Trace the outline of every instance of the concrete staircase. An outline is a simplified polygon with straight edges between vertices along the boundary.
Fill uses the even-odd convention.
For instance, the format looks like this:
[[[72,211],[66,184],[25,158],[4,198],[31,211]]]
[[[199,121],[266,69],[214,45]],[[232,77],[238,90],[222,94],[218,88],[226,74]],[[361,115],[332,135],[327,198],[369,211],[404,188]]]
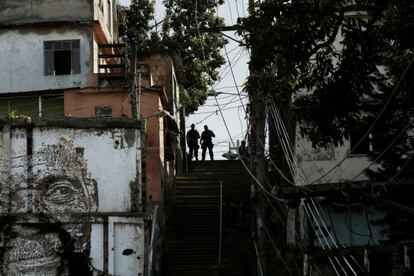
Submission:
[[[257,275],[256,257],[252,238],[250,234],[250,219],[239,219],[240,203],[248,201],[250,194],[250,178],[240,161],[201,161],[190,163],[190,174],[183,176],[177,176],[175,180],[176,196],[172,214],[168,221],[163,243],[162,260],[162,276],[208,276],[221,275],[232,276]],[[223,202],[227,203],[223,208],[222,248],[220,266],[218,265],[219,255],[220,213],[220,181],[222,181],[223,189]],[[231,203],[234,207],[229,207]]]

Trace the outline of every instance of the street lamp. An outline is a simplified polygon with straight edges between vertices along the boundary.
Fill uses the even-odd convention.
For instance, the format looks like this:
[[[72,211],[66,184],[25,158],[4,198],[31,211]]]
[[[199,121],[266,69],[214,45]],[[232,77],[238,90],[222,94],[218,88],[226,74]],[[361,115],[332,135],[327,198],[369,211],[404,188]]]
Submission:
[[[168,117],[175,121],[175,118],[167,111],[163,109],[159,109],[159,110],[148,116],[143,118],[144,122],[144,130],[146,131],[147,120],[153,117],[161,118],[164,117]]]
[[[235,93],[232,93],[224,92],[213,90],[215,89],[212,89],[207,91],[207,96],[217,96],[221,94],[234,95],[239,95]]]
[[[167,116],[171,118],[172,119],[176,119],[170,114],[171,113],[163,109],[159,109],[159,110],[155,112],[149,116],[145,117],[144,119],[146,120],[152,117],[158,117],[158,118]]]

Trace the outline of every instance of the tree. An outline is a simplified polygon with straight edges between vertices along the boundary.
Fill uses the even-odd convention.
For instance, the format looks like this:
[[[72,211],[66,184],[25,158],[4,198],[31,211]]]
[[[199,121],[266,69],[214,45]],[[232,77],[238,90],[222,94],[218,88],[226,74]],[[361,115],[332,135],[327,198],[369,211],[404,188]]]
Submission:
[[[196,111],[199,105],[203,104],[207,97],[207,87],[219,79],[218,68],[226,62],[220,53],[220,49],[224,47],[226,41],[221,34],[213,33],[207,33],[199,30],[211,27],[217,27],[223,25],[223,20],[215,16],[215,9],[218,5],[223,4],[224,0],[206,0],[202,1],[186,0],[165,0],[164,3],[166,7],[166,20],[163,26],[163,42],[170,48],[177,48],[181,53],[185,71],[186,81],[183,87],[188,91],[192,101],[186,107],[187,114]]]
[[[151,30],[150,22],[154,21],[155,4],[155,0],[132,0],[129,7],[121,7],[120,14],[120,34],[128,43],[130,47],[134,47],[137,49],[137,53],[140,54],[153,50],[159,46],[159,36]]]
[[[248,46],[252,48],[251,71],[246,88],[257,97],[271,98],[279,105],[289,104],[294,97],[293,105],[295,117],[301,128],[301,132],[312,141],[315,146],[325,146],[330,143],[340,144],[349,137],[355,125],[365,124],[366,131],[376,121],[377,115],[382,114],[371,130],[374,138],[373,159],[378,157],[386,177],[393,175],[402,167],[412,168],[410,158],[413,154],[413,116],[414,107],[413,86],[414,66],[409,65],[414,56],[414,3],[409,0],[359,0],[353,1],[337,0],[315,1],[296,1],[268,0],[257,4],[252,15],[241,21],[243,35]],[[398,85],[399,79],[408,67],[403,81]],[[391,147],[385,151],[397,136],[398,137]],[[390,103],[386,104],[392,94]]]
[[[220,52],[226,42],[222,35],[217,33],[208,33],[200,31],[200,29],[222,26],[223,20],[215,16],[215,9],[218,5],[223,4],[224,0],[191,1],[193,0],[165,0],[164,4],[166,8],[166,18],[164,19],[163,30],[161,37],[151,29],[150,23],[154,20],[154,0],[133,0],[129,8],[125,7],[121,9],[121,24],[120,32],[129,43],[136,46],[138,50],[138,54],[142,53],[158,51],[178,50],[182,56],[185,73],[185,82],[180,89],[188,92],[190,97],[190,101],[185,97],[181,97],[182,103],[186,108],[187,114],[193,113],[200,105],[204,103],[207,97],[207,87],[219,79],[219,75],[218,68],[226,62]]]

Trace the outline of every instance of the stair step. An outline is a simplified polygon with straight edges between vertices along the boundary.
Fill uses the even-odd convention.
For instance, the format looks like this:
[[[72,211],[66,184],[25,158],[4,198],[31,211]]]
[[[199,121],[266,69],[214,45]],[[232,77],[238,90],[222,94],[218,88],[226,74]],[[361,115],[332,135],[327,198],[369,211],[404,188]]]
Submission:
[[[240,161],[227,161],[219,160],[214,161],[190,162],[190,174],[175,177],[175,199],[172,212],[163,239],[163,275],[174,276],[217,276],[221,275],[234,276],[240,276],[246,267],[250,267],[253,275],[257,274],[255,250],[250,232],[250,222],[234,223],[223,221],[222,238],[222,264],[219,271],[218,262],[220,203],[220,181],[223,189],[223,200],[232,202],[235,206],[236,213],[239,209],[240,203],[250,197],[250,178]]]

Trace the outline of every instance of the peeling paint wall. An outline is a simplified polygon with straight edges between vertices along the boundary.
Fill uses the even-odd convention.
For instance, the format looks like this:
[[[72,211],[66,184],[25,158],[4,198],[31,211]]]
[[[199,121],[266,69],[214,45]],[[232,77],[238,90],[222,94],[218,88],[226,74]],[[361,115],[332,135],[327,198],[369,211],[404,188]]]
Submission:
[[[85,27],[72,27],[68,28],[22,29],[18,29],[0,30],[0,93],[47,90],[60,89],[88,86],[87,77],[93,73],[92,68],[93,57],[92,56],[92,31]],[[62,75],[45,75],[44,64],[45,60],[44,51],[44,41],[50,41],[52,40],[80,40],[80,74]]]
[[[141,141],[139,128],[81,128],[28,126],[10,128],[6,125],[0,128],[0,200],[1,204],[0,229],[0,275],[98,275],[102,272],[120,275],[138,275],[143,273],[144,251],[144,226],[143,217],[139,212],[141,208],[141,186],[140,179],[141,155],[140,151]]]
[[[0,3],[0,25],[5,24],[9,25],[46,22],[61,21],[91,21],[93,18],[93,10],[92,1],[88,0],[73,0],[69,1],[65,0],[2,0]]]
[[[37,128],[33,130],[33,144],[34,158],[33,171],[35,180],[44,178],[49,174],[45,169],[45,155],[52,150],[51,145],[57,145],[63,149],[70,146],[74,150],[78,150],[85,160],[85,165],[88,169],[85,176],[97,183],[99,203],[98,212],[119,212],[132,211],[132,196],[130,190],[130,182],[135,180],[137,176],[136,166],[137,146],[138,141],[129,138],[132,131],[132,137],[139,137],[139,130],[123,129],[101,130],[53,129]],[[52,172],[58,175],[63,173],[56,169]],[[56,160],[49,160],[49,162],[56,162]],[[70,153],[65,153],[66,156]]]
[[[349,141],[345,141],[343,145],[335,147],[334,145],[330,145],[327,149],[321,148],[313,148],[311,142],[304,138],[303,139],[298,132],[296,140],[296,157],[309,183],[316,182],[313,184],[326,183],[336,183],[347,180],[361,181],[369,179],[363,174],[356,177],[365,168],[370,165],[371,162],[367,155],[351,155],[331,172],[329,173],[321,179],[318,179],[329,171],[346,157],[350,150],[350,145]]]

